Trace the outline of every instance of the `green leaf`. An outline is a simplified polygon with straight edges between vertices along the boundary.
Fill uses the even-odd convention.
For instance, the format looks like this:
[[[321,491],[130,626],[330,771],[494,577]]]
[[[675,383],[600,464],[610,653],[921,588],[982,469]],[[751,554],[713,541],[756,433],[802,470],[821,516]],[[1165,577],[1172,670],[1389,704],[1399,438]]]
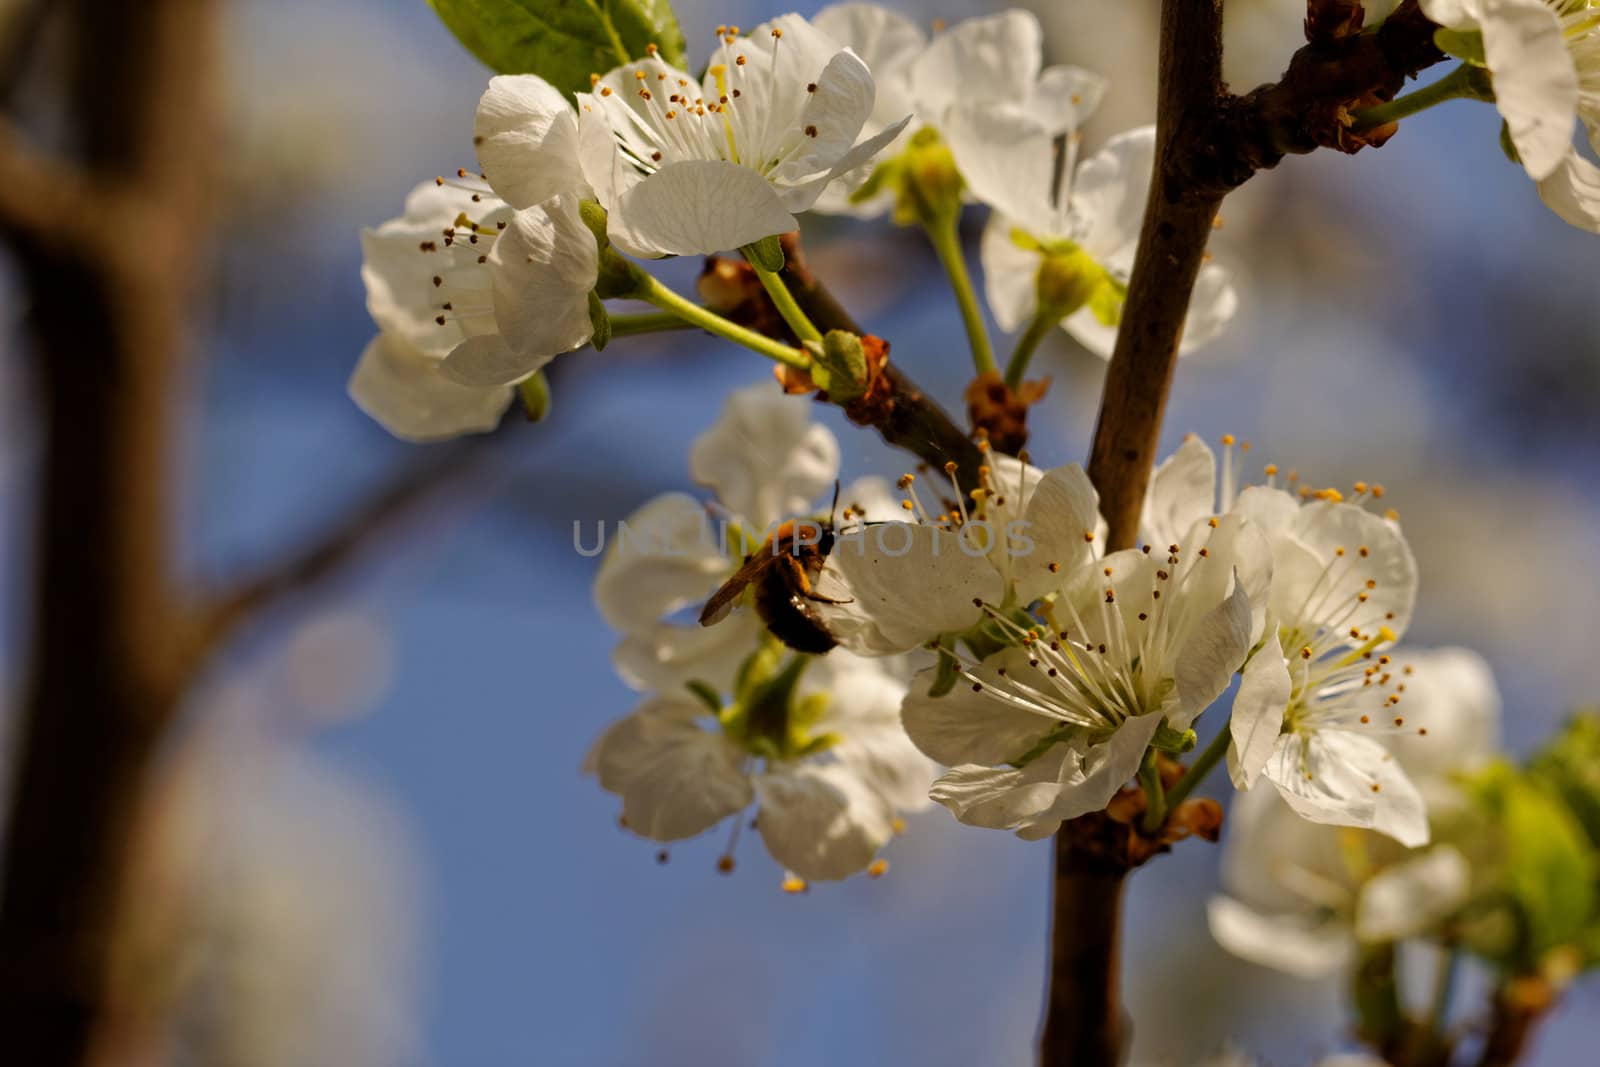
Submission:
[[[445,24],[469,51],[499,74],[536,74],[565,92],[588,91],[591,73],[601,73],[646,55],[646,45],[656,44],[662,59],[680,67],[684,60],[684,38],[668,0],[427,0]]]
[[[1485,769],[1471,784],[1471,791],[1496,822],[1502,851],[1503,891],[1515,902],[1525,935],[1521,953],[1524,965],[1535,965],[1550,950],[1579,943],[1593,920],[1596,904],[1597,856],[1582,826],[1557,793],[1538,777],[1524,775],[1503,764]]]

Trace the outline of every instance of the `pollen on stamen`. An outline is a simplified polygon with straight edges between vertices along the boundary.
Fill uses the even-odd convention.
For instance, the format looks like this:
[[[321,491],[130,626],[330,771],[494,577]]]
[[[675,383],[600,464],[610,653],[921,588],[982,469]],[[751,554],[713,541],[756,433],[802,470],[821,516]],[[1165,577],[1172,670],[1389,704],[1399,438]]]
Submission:
[[[651,154],[651,158],[653,162],[660,162],[663,157],[661,151],[653,151]]]
[[[1301,650],[1300,654],[1303,659],[1307,660],[1311,659],[1313,655],[1313,649],[1309,646],[1304,646]]]
[[[783,35],[783,30],[779,27],[773,27],[771,30],[771,36],[775,39],[780,39]]]
[[[646,44],[645,50],[646,50],[648,56],[654,57],[659,53],[659,48],[657,44],[652,42]]]
[[[1092,543],[1095,539],[1095,533],[1092,531],[1085,531],[1083,538],[1086,543]]]
[[[887,873],[889,866],[887,859],[881,857],[874,860],[866,869],[866,873],[869,878],[876,879],[880,878]]]
[[[1222,435],[1220,439],[1221,444],[1226,447],[1232,447],[1235,443],[1235,437],[1230,433]]]
[[[794,875],[788,875],[780,885],[782,892],[791,895],[803,894],[808,890],[808,883],[803,879]]]
[[[1379,783],[1373,782],[1370,787],[1372,793],[1377,793],[1381,791],[1381,787]]]
[[[1060,570],[1060,562],[1052,561],[1047,564],[1047,569],[1052,573],[1058,573]]]
[[[973,692],[981,692],[983,688],[982,684],[978,682],[974,682],[971,687]]]
[[[1403,726],[1405,721],[1403,717],[1397,715],[1394,719],[1394,725],[1397,727]]]
[[[1365,714],[1360,716],[1359,722],[1364,725],[1371,723],[1370,722],[1370,716]]]
[[[1370,556],[1370,549],[1366,546],[1361,546],[1358,550],[1359,555],[1363,558],[1366,558]]]
[[[814,125],[809,125],[804,128],[804,132],[806,136],[814,139],[818,137],[818,128]]]
[[[656,853],[656,862],[660,865],[666,865],[670,859],[670,854],[668,850],[662,849]]]
[[[1263,469],[1264,475],[1268,477],[1275,477],[1277,474],[1279,469],[1276,464],[1267,464]]]
[[[613,94],[613,90],[608,86],[603,86],[600,91],[600,95],[603,97],[608,97]]]
[[[718,872],[725,875],[730,874],[735,870],[735,861],[732,855],[725,854],[718,858],[716,867]]]
[[[901,835],[905,833],[907,828],[905,821],[901,818],[897,816],[892,818],[890,826],[891,832],[897,835]]]
[[[808,83],[807,88],[807,93],[815,93],[818,87],[816,82]]]

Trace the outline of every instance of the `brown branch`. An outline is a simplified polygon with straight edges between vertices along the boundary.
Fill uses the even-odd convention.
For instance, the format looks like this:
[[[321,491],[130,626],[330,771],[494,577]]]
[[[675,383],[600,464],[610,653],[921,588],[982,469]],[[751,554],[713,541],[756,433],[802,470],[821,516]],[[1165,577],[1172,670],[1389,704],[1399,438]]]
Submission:
[[[1225,96],[1221,73],[1222,0],[1166,0],[1162,9],[1155,167],[1117,342],[1108,370],[1088,469],[1109,526],[1107,552],[1134,546],[1187,307],[1224,191],[1196,183],[1189,168],[1213,129]],[[1049,989],[1040,1039],[1040,1063],[1046,1067],[1116,1067],[1125,1043],[1117,933],[1100,925],[1116,922],[1127,868],[1114,844],[1129,833],[1101,812],[1065,825],[1056,838]]]
[[[1491,1025],[1477,1067],[1511,1067],[1525,1055],[1537,1025],[1557,1003],[1558,992],[1547,980],[1535,975],[1508,979],[1494,994]]]
[[[337,520],[311,542],[242,581],[201,610],[190,654],[196,664],[261,612],[333,578],[367,554],[383,538],[414,515],[418,508],[451,485],[458,485],[492,454],[501,434],[489,434],[459,440],[409,465],[385,486]]]
[[[1207,140],[1191,144],[1197,153],[1189,167],[1194,185],[1229,191],[1260,170],[1276,166],[1286,155],[1305,154],[1324,147],[1352,153],[1387,136],[1358,136],[1351,131],[1351,110],[1396,97],[1408,79],[1445,58],[1432,41],[1437,26],[1422,14],[1416,0],[1406,0],[1378,27],[1346,36],[1321,35],[1295,53],[1281,78],[1241,96],[1224,98]]]
[[[81,182],[65,169],[19,152],[14,136],[6,145],[1,214],[25,279],[44,420],[28,672],[16,726],[9,816],[0,873],[0,1028],[10,1060],[39,1067],[82,1064],[112,1000],[107,975],[133,829],[154,752],[180,696],[183,617],[171,574],[168,418],[208,204],[217,10],[214,0],[64,0],[56,5],[70,41],[68,129],[82,153]],[[92,197],[81,213],[59,214],[67,195]]]
[[[952,461],[957,464],[957,475],[963,487],[980,485],[979,470],[984,457],[970,436],[962,430],[942,407],[891,361],[884,369],[890,385],[889,402],[878,406],[871,423],[886,441],[915,455],[937,469]],[[823,332],[837,329],[861,335],[868,333],[808,268],[797,233],[783,236],[786,259],[784,276],[802,309]]]

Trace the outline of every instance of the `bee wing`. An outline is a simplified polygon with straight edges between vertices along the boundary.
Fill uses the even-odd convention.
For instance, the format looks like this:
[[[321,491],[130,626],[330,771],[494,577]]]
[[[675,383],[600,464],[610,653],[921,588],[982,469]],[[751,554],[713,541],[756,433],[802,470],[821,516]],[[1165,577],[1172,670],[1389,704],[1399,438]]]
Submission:
[[[701,626],[710,626],[720,621],[729,614],[736,600],[747,586],[758,578],[763,568],[775,558],[758,554],[749,558],[706,602],[699,617]]]

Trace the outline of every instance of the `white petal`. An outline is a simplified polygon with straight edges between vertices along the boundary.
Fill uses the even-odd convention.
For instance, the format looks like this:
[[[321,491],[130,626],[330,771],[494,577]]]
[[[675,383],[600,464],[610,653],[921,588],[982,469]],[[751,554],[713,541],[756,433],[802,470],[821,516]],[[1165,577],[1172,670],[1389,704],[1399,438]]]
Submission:
[[[1161,715],[1152,713],[1125,720],[1109,740],[1089,748],[1076,767],[1068,765],[1068,773],[1063,775],[1060,792],[1047,813],[1049,818],[1057,823],[1104,809],[1119,790],[1133,778],[1160,723]]]
[[[1449,918],[1466,902],[1470,888],[1470,871],[1467,861],[1459,851],[1449,845],[1440,845],[1380,872],[1363,885],[1358,897],[1354,923],[1356,937],[1367,942],[1399,941],[1426,934],[1439,923]]]
[[[723,692],[730,691],[739,666],[757,645],[762,626],[754,612],[742,612],[706,628],[692,622],[687,624],[658,623],[629,630],[614,648],[611,658],[614,669],[626,684],[639,692],[677,690],[692,680],[704,681]]]
[[[810,421],[811,400],[784,394],[770,382],[738,390],[727,398],[717,422],[693,443],[689,463],[691,478],[713,490],[719,502],[748,526],[745,533],[753,538],[765,536],[769,527],[788,518],[810,513],[813,503],[831,488],[838,471],[839,447],[831,431]]]
[[[593,190],[597,201],[609,211],[616,211],[624,195],[643,180],[643,175],[623,158],[612,130],[604,115],[598,100],[590,94],[578,94],[579,161],[584,178]],[[661,254],[653,249],[635,249],[619,243],[623,251],[636,255],[651,256]]]
[[[1288,532],[1301,507],[1301,503],[1291,494],[1281,489],[1257,485],[1241,490],[1231,510],[1243,516],[1270,540]]]
[[[561,92],[534,74],[493,77],[477,108],[474,133],[480,165],[496,193],[515,208],[528,208],[560,193],[586,194],[587,190],[579,163],[577,119],[572,107]]]
[[[755,171],[727,161],[687,160],[668,164],[623,194],[609,221],[608,232],[621,248],[642,255],[708,255],[735,249],[799,227],[767,180]]]
[[[483,203],[474,204],[468,191],[430,181],[416,186],[407,198],[404,215],[362,232],[363,263],[361,272],[367,293],[367,310],[381,330],[404,339],[420,353],[443,360],[464,336],[457,319],[449,318],[443,326],[436,321],[447,298],[433,279],[454,278],[460,271],[443,247],[442,232],[464,212],[493,226],[493,221],[510,213],[503,208],[485,215]]]
[[[1373,829],[1390,837],[1408,847],[1418,847],[1428,843],[1431,836],[1426,802],[1419,790],[1411,781],[1398,761],[1391,759],[1379,765],[1375,773],[1381,791],[1375,795],[1377,802],[1372,825]]]
[[[1026,604],[1061,585],[1059,574],[1050,570],[1050,564],[1056,563],[1059,571],[1071,572],[1093,558],[1094,541],[1086,535],[1093,534],[1099,525],[1098,495],[1081,466],[1073,464],[1051,470],[1031,488],[1021,529],[1029,540],[1014,543],[1011,550],[1011,560],[1018,604]]]
[[[939,127],[950,104],[960,101],[1015,101],[1027,99],[1040,72],[1042,31],[1034,14],[1016,8],[995,15],[965,19],[936,37],[911,66],[911,84],[921,120]]]
[[[1018,246],[1011,236],[1019,223],[997,211],[991,214],[982,235],[980,254],[986,297],[995,320],[1002,330],[1012,332],[1020,330],[1032,320],[1037,308],[1037,278],[1042,259],[1039,253]]]
[[[482,389],[513,384],[536,372],[548,359],[530,360],[525,354],[512,350],[498,333],[472,335],[457,346],[439,366],[439,371],[444,377],[463,386]]]
[[[495,243],[488,265],[493,279],[495,322],[513,358],[504,361],[464,358],[459,350],[446,361],[447,373],[466,384],[502,384],[515,381],[545,366],[555,355],[587,345],[593,333],[588,298],[597,278],[598,254],[594,236],[580,220],[577,197],[569,193],[517,213]]]
[[[1429,835],[1424,800],[1396,761],[1378,741],[1343,730],[1323,729],[1306,739],[1293,735],[1282,735],[1263,772],[1300,816],[1312,822],[1377,830],[1412,848],[1427,842]]]
[[[1540,196],[1546,205],[1569,224],[1593,233],[1600,233],[1600,169],[1577,151],[1569,147],[1568,153],[1538,186]]]
[[[1064,764],[1072,755],[1065,745],[1056,746],[1022,768],[999,770],[987,766],[963,765],[954,767],[934,783],[929,795],[965,824],[988,828],[1012,830],[1024,825],[1048,810],[1060,793],[1060,777]]]
[[[651,629],[663,618],[683,608],[701,602],[733,572],[735,562],[725,555],[719,531],[711,522],[703,505],[684,493],[670,493],[657,496],[609,531],[608,549],[594,581],[594,598],[601,613],[613,628],[629,634]],[[589,536],[580,528],[579,535]]]
[[[840,533],[819,586],[821,594],[850,602],[819,607],[842,645],[863,655],[881,655],[915,648],[943,633],[964,630],[982,616],[974,600],[998,604],[1003,596],[1002,578],[975,544],[953,531],[925,525],[885,523]]]
[[[993,765],[1007,763],[1028,753],[1046,734],[1059,725],[1057,721],[1008,704],[982,692],[974,692],[972,684],[959,678],[953,690],[940,697],[927,695],[937,672],[931,667],[918,674],[904,700],[901,713],[906,733],[919,749],[933,759],[950,767],[965,764]],[[1026,664],[1027,654],[1019,650],[1010,650],[997,654],[975,672],[981,683],[993,683],[996,668],[1013,670]]]
[[[808,133],[806,151],[792,164],[786,164],[784,170],[793,167],[797,177],[831,168],[851,149],[873,108],[875,88],[872,74],[862,59],[848,51],[840,51],[831,58],[815,80],[816,90],[810,93],[801,116],[802,129],[817,131],[814,136]]]
[[[440,373],[439,363],[413,350],[401,340],[380,334],[364,351],[348,383],[348,393],[357,406],[395,436],[417,442],[437,441],[469,433],[482,433],[494,430],[512,401],[514,391],[506,387],[478,388],[459,385]]]
[[[1020,106],[987,103],[957,103],[947,113],[942,133],[972,194],[986,204],[1033,227],[1045,227],[1055,215],[1051,199],[1055,173],[1054,133]]]
[[[1394,659],[1413,671],[1405,679],[1407,689],[1402,706],[1409,730],[1386,739],[1386,746],[1393,752],[1406,772],[1419,786],[1457,773],[1474,771],[1495,757],[1500,747],[1501,696],[1488,664],[1475,652],[1462,648],[1445,648],[1433,651],[1395,650]]]
[[[1209,446],[1199,437],[1191,434],[1186,437],[1180,447],[1158,465],[1152,475],[1143,512],[1141,536],[1146,543],[1159,547],[1176,543],[1190,531],[1194,524],[1215,514],[1217,499],[1215,456]]]
[[[1249,598],[1242,584],[1236,583],[1232,594],[1207,613],[1193,630],[1178,656],[1175,675],[1180,709],[1169,717],[1173,728],[1186,729],[1226,689],[1251,648],[1251,607]]]
[[[1028,108],[1047,128],[1059,134],[1077,130],[1098,108],[1109,86],[1109,80],[1098,74],[1074,66],[1060,65],[1047,68],[1041,73],[1028,102]]]
[[[1256,911],[1228,896],[1214,896],[1208,901],[1207,916],[1212,935],[1222,947],[1241,958],[1302,978],[1314,978],[1333,973],[1344,967],[1353,955],[1349,935],[1336,920],[1318,922],[1292,917],[1271,916]]]
[[[1539,0],[1483,0],[1480,24],[1488,67],[1491,71],[1498,111],[1507,123],[1512,140],[1529,176],[1539,182],[1549,177],[1569,154],[1578,102],[1579,85],[1575,64],[1566,47],[1560,19],[1552,8]]]
[[[913,110],[909,70],[910,64],[926,47],[926,37],[917,23],[902,14],[873,3],[844,3],[827,6],[811,19],[813,26],[856,53],[870,69],[878,91],[871,123],[880,128],[889,125]]]
[[[893,813],[886,803],[847,766],[836,764],[825,766],[803,766],[767,773],[756,779],[760,806],[756,824],[769,851],[780,864],[809,880],[837,880],[867,868],[879,848],[891,837]]]
[[[1385,625],[1397,635],[1403,634],[1410,621],[1417,592],[1417,567],[1410,549],[1397,525],[1350,503],[1315,502],[1302,508],[1291,527],[1291,536],[1314,556],[1320,566],[1310,574],[1304,569],[1286,570],[1275,561],[1274,612],[1285,625],[1317,623],[1343,631],[1354,627],[1374,634]],[[1350,610],[1363,591],[1369,596],[1354,613]]]
[[[1444,27],[1455,29],[1477,29],[1477,20],[1482,16],[1483,0],[1419,0],[1419,5],[1424,14],[1432,21]]]
[[[1202,266],[1190,298],[1179,352],[1186,354],[1203,346],[1220,335],[1238,310],[1239,297],[1233,285],[1231,273],[1224,267],[1215,263],[1208,263]]]
[[[630,830],[656,841],[671,841],[693,836],[748,806],[754,794],[749,779],[740,769],[742,754],[721,736],[701,729],[693,720],[699,707],[687,698],[659,697],[645,703],[635,713],[614,724],[599,738],[587,762],[606,790],[623,796],[623,814]]]
[[[1095,258],[1104,262],[1136,244],[1146,204],[1155,155],[1155,131],[1152,125],[1129,130],[1110,139],[1100,151],[1079,166],[1073,185],[1071,212],[1083,228],[1080,244]]]
[[[1250,788],[1276,747],[1292,688],[1286,662],[1274,642],[1268,642],[1246,665],[1229,720],[1229,728],[1234,747],[1229,766],[1234,783],[1241,790]]]

